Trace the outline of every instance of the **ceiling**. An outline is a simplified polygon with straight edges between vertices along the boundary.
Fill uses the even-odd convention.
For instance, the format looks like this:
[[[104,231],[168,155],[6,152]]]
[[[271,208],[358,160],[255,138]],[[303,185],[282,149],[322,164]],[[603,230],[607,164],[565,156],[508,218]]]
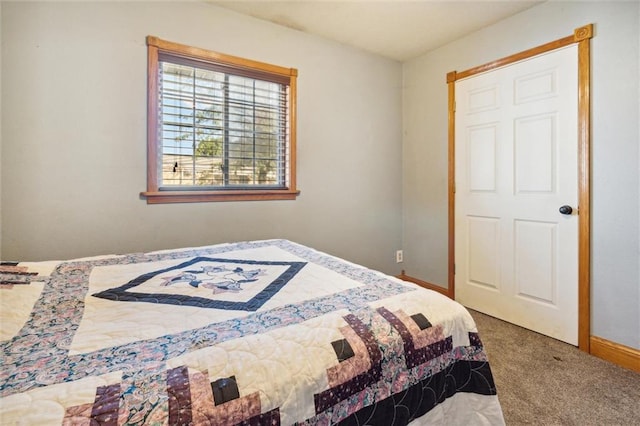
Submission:
[[[399,61],[406,61],[538,4],[544,1],[504,0],[500,1],[484,0],[459,1],[455,0],[436,1],[432,0],[291,0],[287,1],[259,0],[207,1],[212,4],[297,30],[316,35]]]

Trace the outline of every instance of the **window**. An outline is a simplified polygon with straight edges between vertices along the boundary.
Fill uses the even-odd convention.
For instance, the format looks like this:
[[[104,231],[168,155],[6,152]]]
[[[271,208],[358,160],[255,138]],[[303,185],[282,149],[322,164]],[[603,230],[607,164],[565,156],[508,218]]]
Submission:
[[[297,70],[258,62],[182,45],[149,36],[147,40],[148,52],[148,130],[147,191],[140,194],[150,203],[198,202],[211,201],[295,199],[299,192],[296,188],[295,115]]]

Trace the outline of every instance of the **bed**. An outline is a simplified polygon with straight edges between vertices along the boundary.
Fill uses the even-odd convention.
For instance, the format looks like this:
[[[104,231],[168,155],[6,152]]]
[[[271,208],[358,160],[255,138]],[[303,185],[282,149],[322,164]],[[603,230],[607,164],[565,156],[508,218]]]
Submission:
[[[124,424],[305,425],[504,424],[488,360],[473,320],[462,306],[440,294],[287,240],[266,240],[124,255],[112,255],[64,261],[5,263],[0,266],[1,335],[0,418],[2,424],[120,425]]]

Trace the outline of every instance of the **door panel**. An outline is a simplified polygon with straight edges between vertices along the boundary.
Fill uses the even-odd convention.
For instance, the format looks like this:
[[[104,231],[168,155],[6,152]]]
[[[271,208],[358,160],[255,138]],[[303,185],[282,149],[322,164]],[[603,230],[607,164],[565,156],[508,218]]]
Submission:
[[[516,119],[514,123],[515,127],[514,137],[516,194],[542,192],[550,193],[555,192],[555,173],[556,167],[555,163],[556,141],[555,134],[556,122],[555,115],[543,115],[535,117],[525,117]]]
[[[468,219],[468,259],[469,283],[487,287],[497,289],[500,270],[499,259],[500,259],[499,246],[499,218],[477,217],[470,216]]]
[[[495,160],[496,154],[496,145],[497,125],[488,125],[486,126],[479,126],[469,129],[467,141],[467,146],[468,157],[467,161],[468,173],[468,185],[470,192],[495,192],[496,188],[496,164]]]
[[[515,86],[515,93],[514,100],[516,104],[522,104],[535,101],[557,95],[557,80],[556,73],[557,69],[551,69],[522,75],[514,80]]]
[[[455,276],[456,298],[466,306],[573,344],[577,344],[578,265],[577,261],[578,239],[577,196],[578,173],[577,163],[577,47],[569,46],[501,68],[465,79],[456,81],[455,174]],[[566,204],[574,207],[574,215],[561,215],[557,209]]]
[[[556,304],[556,265],[555,261],[557,257],[556,248],[556,224],[522,220],[517,220],[515,224],[515,289],[518,296],[554,305]]]

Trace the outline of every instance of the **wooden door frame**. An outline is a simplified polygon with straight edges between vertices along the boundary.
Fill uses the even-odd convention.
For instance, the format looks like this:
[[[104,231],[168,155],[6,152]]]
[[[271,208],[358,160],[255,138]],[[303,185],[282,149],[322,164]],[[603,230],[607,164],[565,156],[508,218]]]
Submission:
[[[578,206],[578,233],[578,348],[586,352],[590,352],[590,209],[590,147],[591,143],[590,102],[590,40],[593,36],[593,23],[574,29],[572,35],[461,72],[454,71],[447,73],[446,79],[448,86],[448,256],[448,296],[455,300],[455,81],[508,65],[544,53],[574,44],[578,45]]]

